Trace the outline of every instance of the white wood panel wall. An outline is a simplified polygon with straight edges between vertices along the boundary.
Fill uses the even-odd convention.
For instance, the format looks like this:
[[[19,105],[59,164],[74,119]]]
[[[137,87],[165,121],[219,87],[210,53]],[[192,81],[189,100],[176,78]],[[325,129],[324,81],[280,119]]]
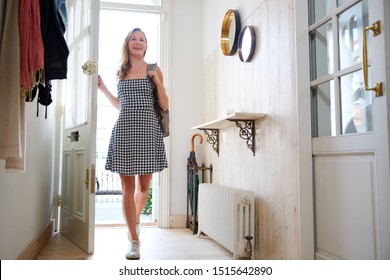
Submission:
[[[256,28],[257,46],[253,60],[249,63],[242,63],[237,55],[224,57],[219,47],[207,57],[204,63],[204,82],[205,105],[204,122],[225,116],[230,111],[255,112],[266,113],[268,118],[256,122],[256,153],[255,158],[244,142],[238,135],[238,128],[232,127],[220,131],[220,153],[219,158],[208,143],[204,144],[206,164],[212,163],[214,167],[213,182],[221,184],[255,191],[256,197],[256,238],[255,255],[261,259],[300,259],[299,228],[299,204],[297,130],[297,105],[294,19],[294,0],[269,0],[264,2],[246,19],[242,19],[242,26],[252,25]]]

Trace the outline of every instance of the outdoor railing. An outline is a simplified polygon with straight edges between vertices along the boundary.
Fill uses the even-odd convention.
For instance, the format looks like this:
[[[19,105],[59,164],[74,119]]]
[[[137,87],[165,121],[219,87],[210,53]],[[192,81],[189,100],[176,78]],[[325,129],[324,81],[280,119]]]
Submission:
[[[122,194],[120,178],[119,178],[118,174],[105,170],[105,166],[106,158],[107,157],[106,152],[98,151],[96,155],[96,196],[101,198],[98,199],[105,200],[116,201],[121,200],[121,194]]]

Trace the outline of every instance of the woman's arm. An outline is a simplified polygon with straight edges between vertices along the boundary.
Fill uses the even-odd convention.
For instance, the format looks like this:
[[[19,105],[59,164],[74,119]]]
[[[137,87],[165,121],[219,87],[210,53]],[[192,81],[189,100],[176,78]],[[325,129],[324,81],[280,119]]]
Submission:
[[[157,66],[155,71],[149,71],[148,74],[155,84],[157,89],[157,99],[160,107],[162,111],[164,111],[168,110],[169,102],[168,96],[167,96],[163,82],[163,75],[161,69]]]
[[[120,108],[119,99],[112,94],[108,89],[104,83],[103,80],[99,74],[98,76],[98,87],[104,94],[113,106],[119,110]]]

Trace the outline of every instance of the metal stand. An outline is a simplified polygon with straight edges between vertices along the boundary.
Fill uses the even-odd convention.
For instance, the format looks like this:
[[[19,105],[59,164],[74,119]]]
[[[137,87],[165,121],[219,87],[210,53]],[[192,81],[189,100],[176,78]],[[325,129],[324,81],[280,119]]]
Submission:
[[[210,163],[210,167],[206,167],[203,162],[200,168],[196,162],[197,161],[189,161],[187,165],[187,210],[186,223],[186,227],[191,229],[194,235],[198,230],[197,207],[198,209],[198,187],[196,184],[196,177],[199,176],[198,172],[201,171],[201,183],[205,183],[205,172],[210,170],[210,183],[212,183],[212,177],[213,167]],[[190,206],[191,201],[189,193],[189,177],[190,172],[189,172],[192,167],[193,169],[193,179],[195,191],[193,191],[192,204],[192,210]]]

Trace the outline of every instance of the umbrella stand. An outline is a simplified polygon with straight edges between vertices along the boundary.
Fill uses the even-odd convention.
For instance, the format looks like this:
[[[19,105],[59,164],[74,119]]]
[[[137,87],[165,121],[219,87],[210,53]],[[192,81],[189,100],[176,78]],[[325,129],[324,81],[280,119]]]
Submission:
[[[199,177],[199,169],[201,172],[201,182],[204,183],[205,179],[205,172],[210,170],[210,184],[212,181],[212,172],[213,168],[210,163],[210,167],[206,167],[203,162],[200,168],[196,161],[195,153],[194,148],[194,138],[198,136],[201,144],[203,139],[199,133],[192,135],[192,148],[187,163],[187,210],[186,227],[191,229],[194,235],[198,230],[197,212],[198,202]]]

